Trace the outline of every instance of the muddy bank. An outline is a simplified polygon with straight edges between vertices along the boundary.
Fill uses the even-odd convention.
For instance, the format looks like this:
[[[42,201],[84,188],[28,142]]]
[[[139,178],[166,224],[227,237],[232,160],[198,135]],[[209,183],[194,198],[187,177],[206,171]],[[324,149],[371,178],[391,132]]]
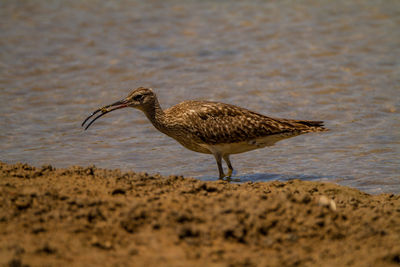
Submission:
[[[400,195],[371,195],[349,188],[328,183],[308,182],[297,180],[282,182],[231,184],[223,181],[203,182],[193,179],[174,176],[166,177],[141,173],[123,173],[119,170],[73,167],[66,169],[55,169],[50,166],[35,168],[25,164],[10,165],[0,162],[0,265],[5,266],[85,266],[90,265],[113,266],[319,266],[369,266],[400,266]]]

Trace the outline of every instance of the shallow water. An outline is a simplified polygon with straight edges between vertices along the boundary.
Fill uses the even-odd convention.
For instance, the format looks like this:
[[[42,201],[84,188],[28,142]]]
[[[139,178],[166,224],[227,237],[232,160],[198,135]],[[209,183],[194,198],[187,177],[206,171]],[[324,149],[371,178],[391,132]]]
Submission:
[[[187,99],[204,99],[236,104],[269,116],[296,119],[324,120],[330,132],[304,135],[280,142],[273,147],[231,156],[237,175],[242,181],[283,180],[294,178],[329,181],[358,188],[370,193],[400,192],[400,1],[283,1],[267,3],[262,1],[167,1],[110,1],[99,4],[93,1],[42,1],[26,2],[3,1],[0,5],[0,126],[0,160],[11,163],[21,161],[36,165],[51,164],[57,167],[94,164],[99,167],[167,174],[179,174],[212,181],[217,178],[217,168],[212,156],[188,151],[174,141],[156,131],[139,111],[131,109],[117,111],[100,119],[86,132],[79,125],[87,115],[97,108],[125,97],[134,88],[146,85],[155,89],[164,108]]]

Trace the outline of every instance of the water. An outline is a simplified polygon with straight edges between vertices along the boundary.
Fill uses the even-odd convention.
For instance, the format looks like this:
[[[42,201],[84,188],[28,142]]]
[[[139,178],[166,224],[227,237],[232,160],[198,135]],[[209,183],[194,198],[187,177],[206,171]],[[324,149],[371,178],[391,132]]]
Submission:
[[[139,1],[3,1],[0,5],[0,126],[0,160],[11,163],[20,161],[35,165],[51,164],[57,167],[94,164],[99,167],[167,174],[179,174],[208,180],[217,178],[217,168],[212,156],[188,151],[174,141],[156,131],[141,112],[131,109],[117,111],[100,119],[85,133],[79,125],[87,115],[97,108],[125,97],[134,87],[147,86],[154,88],[163,107],[168,107],[187,99],[204,99],[236,104],[270,116],[325,121],[331,132],[305,135],[283,141],[273,147],[232,156],[233,164],[241,181],[253,181],[298,178],[307,180],[330,181],[358,188],[370,193],[400,192],[400,1],[280,1],[276,2],[254,1]]]

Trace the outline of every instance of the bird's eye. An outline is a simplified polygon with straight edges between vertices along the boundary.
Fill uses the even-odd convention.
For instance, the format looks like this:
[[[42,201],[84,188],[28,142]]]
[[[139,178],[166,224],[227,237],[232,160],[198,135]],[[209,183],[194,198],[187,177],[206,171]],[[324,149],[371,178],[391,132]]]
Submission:
[[[133,100],[136,101],[141,101],[143,97],[143,95],[137,95],[133,97]]]

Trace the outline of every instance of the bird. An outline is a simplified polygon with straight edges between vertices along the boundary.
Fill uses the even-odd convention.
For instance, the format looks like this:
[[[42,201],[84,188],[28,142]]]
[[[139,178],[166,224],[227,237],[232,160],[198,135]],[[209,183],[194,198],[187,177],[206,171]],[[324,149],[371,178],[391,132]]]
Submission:
[[[126,98],[96,110],[87,117],[81,125],[86,130],[98,119],[108,113],[120,109],[130,107],[141,110],[156,129],[174,139],[183,146],[188,149],[199,153],[212,154],[216,161],[220,179],[230,179],[234,170],[229,155],[241,153],[273,145],[278,141],[311,132],[320,132],[327,131],[322,121],[300,120],[274,118],[237,106],[220,102],[188,100],[164,110],[160,106],[158,99],[152,88],[140,87],[131,92]],[[229,172],[225,175],[222,165],[222,158],[226,163]],[[86,124],[96,113],[98,115]]]

